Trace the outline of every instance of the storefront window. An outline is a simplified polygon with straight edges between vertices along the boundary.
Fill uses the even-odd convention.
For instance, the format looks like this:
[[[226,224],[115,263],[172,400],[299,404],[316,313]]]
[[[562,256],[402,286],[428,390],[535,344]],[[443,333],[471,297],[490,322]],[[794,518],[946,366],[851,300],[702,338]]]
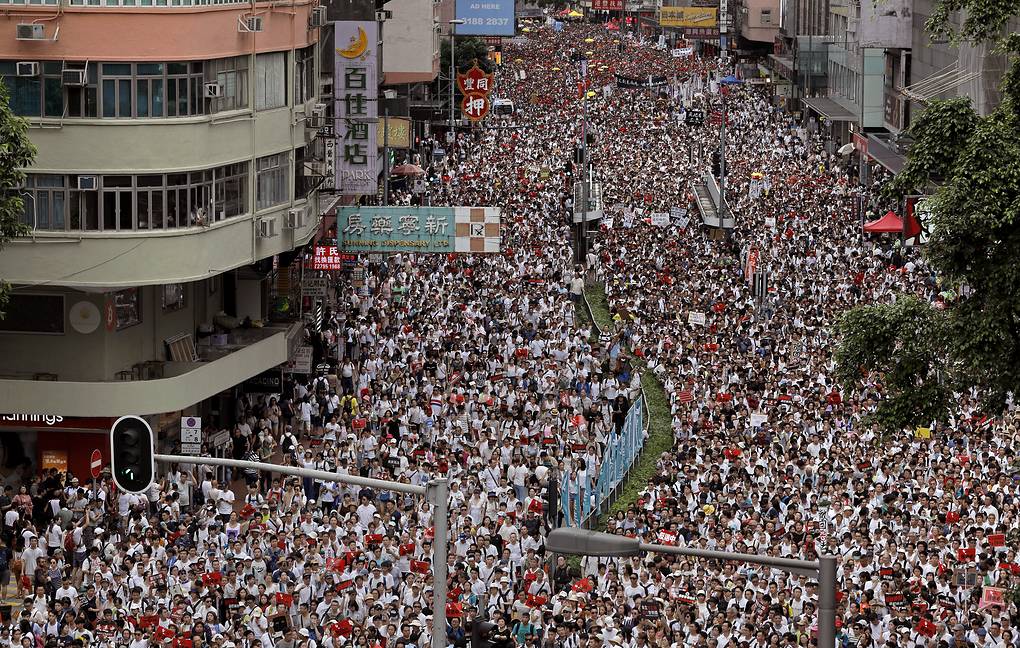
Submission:
[[[140,290],[137,288],[129,288],[116,292],[114,296],[117,322],[116,327],[117,330],[122,330],[141,323],[142,319],[140,299]]]

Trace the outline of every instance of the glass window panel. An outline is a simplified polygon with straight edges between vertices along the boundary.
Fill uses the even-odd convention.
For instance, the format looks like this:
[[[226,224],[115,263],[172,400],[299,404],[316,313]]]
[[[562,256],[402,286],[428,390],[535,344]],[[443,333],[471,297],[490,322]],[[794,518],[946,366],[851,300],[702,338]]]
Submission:
[[[103,184],[104,188],[117,187],[125,187],[130,188],[132,185],[132,176],[124,175],[103,176]]]
[[[131,63],[105,63],[102,68],[104,75],[127,76],[131,75]]]
[[[136,203],[137,229],[149,229],[149,193],[146,191],[139,191],[136,195]],[[126,193],[122,198],[127,196]]]
[[[167,63],[168,74],[188,74],[188,63],[173,63]]]
[[[103,117],[116,117],[116,81],[109,79],[104,79],[103,84]]]
[[[168,228],[172,228],[176,226],[177,208],[177,190],[168,190],[166,198],[166,225]]]
[[[182,186],[187,185],[187,174],[183,173],[178,173],[174,174],[167,174],[167,186]]]
[[[91,191],[80,192],[82,204],[81,208],[84,214],[85,228],[91,231],[98,231],[100,228],[99,201],[98,192]]]
[[[118,90],[118,117],[131,117],[132,113],[131,102],[132,104],[131,87],[131,80],[120,80]]]
[[[149,114],[149,84],[148,80],[138,80],[136,83],[136,108],[138,117],[147,117]]]
[[[163,63],[136,63],[136,74],[140,76],[161,76],[163,73]]]
[[[141,187],[163,187],[163,175],[141,175],[136,177],[136,186]]]
[[[69,117],[83,117],[82,108],[84,89],[79,87],[66,87],[67,99],[67,113]]]
[[[185,116],[189,114],[188,105],[188,79],[180,79],[178,82],[178,116]]]
[[[44,79],[44,91],[45,95],[44,112],[45,116],[54,117],[58,117],[63,116],[63,90],[60,78],[50,78],[48,77]]]
[[[192,73],[201,74],[203,71],[203,67],[204,63],[201,61],[193,62],[190,64],[191,66]]]
[[[103,229],[107,231],[115,231],[117,222],[117,204],[116,206],[117,195],[115,191],[105,191],[103,194]]]
[[[95,86],[86,88],[85,98],[86,104],[85,117],[96,117],[98,114],[98,94],[97,89]]]
[[[57,230],[64,230],[66,227],[65,221],[66,195],[65,191],[54,191],[52,194],[52,229]]]
[[[177,116],[177,91],[178,79],[168,79],[167,88],[167,98],[166,102],[167,114],[168,117],[173,117]]]
[[[35,213],[34,215],[35,205],[34,194],[31,192],[24,192],[22,195],[23,207],[22,214],[20,219],[23,224],[33,228],[35,227]]]
[[[24,116],[40,116],[40,103],[41,83],[39,78],[19,77],[21,78],[14,78],[14,90],[11,97],[10,104],[14,109],[17,114]]]
[[[41,65],[44,74],[51,75],[59,75],[63,68],[63,63],[60,61],[43,61]]]
[[[164,225],[163,220],[164,215],[163,204],[163,191],[154,190],[151,193],[150,207],[151,211],[151,225],[153,229],[162,229]]]
[[[191,78],[190,110],[190,114],[195,115],[201,114],[201,106],[200,102],[202,97],[201,86],[202,79],[198,77]]]
[[[34,187],[65,187],[65,178],[63,175],[49,174],[34,174],[30,177]]]
[[[119,225],[121,230],[130,230],[134,229],[133,206],[131,198],[131,192],[124,191],[118,193],[118,203],[117,207],[119,216]]]
[[[50,227],[49,204],[49,191],[41,191],[36,193],[36,228],[42,230],[48,230]]]
[[[163,97],[163,79],[153,79],[151,82],[151,102],[152,100],[151,113],[153,117],[162,117],[164,104]]]

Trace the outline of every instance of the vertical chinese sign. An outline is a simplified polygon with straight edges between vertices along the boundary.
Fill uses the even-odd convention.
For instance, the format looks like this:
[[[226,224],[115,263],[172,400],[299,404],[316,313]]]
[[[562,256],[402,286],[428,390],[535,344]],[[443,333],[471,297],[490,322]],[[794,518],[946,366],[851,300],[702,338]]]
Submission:
[[[488,113],[491,107],[489,96],[494,86],[494,75],[479,68],[476,61],[471,69],[464,73],[457,73],[457,85],[463,96],[462,105],[462,110],[466,118],[474,122],[482,120]]]
[[[334,83],[336,155],[336,192],[345,195],[377,194],[379,169],[376,120],[378,113],[378,24],[373,21],[336,21],[335,26],[335,72]]]

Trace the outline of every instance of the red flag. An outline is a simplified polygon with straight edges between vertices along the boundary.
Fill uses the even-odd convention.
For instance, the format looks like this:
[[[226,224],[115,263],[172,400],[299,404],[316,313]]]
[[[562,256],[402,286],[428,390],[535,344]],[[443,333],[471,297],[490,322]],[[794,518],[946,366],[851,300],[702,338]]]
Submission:
[[[138,618],[138,629],[146,629],[150,627],[154,626],[158,624],[159,619],[158,615],[144,615]]]
[[[399,556],[413,555],[415,548],[415,544],[413,542],[400,545],[399,550]]]
[[[969,562],[975,560],[976,556],[976,547],[967,547],[965,548],[958,549],[958,561],[963,562]]]
[[[930,638],[935,636],[937,629],[936,624],[932,621],[922,617],[914,628],[918,633]]]
[[[578,592],[591,593],[593,590],[593,584],[590,578],[584,578],[579,580],[572,585],[572,592]]]
[[[421,574],[428,574],[431,570],[431,564],[426,561],[410,561],[410,571]]]
[[[339,636],[349,637],[353,632],[353,623],[348,619],[344,619],[330,625],[330,631],[334,637]]]
[[[277,593],[275,597],[276,603],[279,605],[283,605],[288,607],[292,605],[294,597],[290,594],[286,593]]]
[[[254,516],[256,512],[256,508],[250,503],[247,503],[239,512],[239,516],[243,519],[247,520]]]
[[[161,641],[166,639],[170,639],[175,636],[173,632],[168,628],[161,626],[157,626],[156,630],[154,631],[153,636],[157,641]]]
[[[369,534],[365,536],[365,542],[370,545],[375,544],[381,544],[383,540],[383,534]]]
[[[952,524],[960,521],[960,516],[959,512],[955,511],[950,511],[946,513],[946,522]]]
[[[545,596],[539,595],[528,594],[526,600],[525,604],[529,607],[533,608],[538,607],[545,605],[548,599]]]
[[[450,618],[459,617],[463,617],[463,607],[461,603],[455,603],[447,603],[446,608],[446,616]]]
[[[543,510],[543,504],[541,500],[537,498],[535,498],[529,503],[528,507],[529,511],[535,513],[540,514]]]
[[[990,534],[988,537],[988,541],[991,547],[1000,547],[1005,546],[1005,542],[1006,538],[1005,534]]]
[[[218,585],[222,583],[222,574],[218,572],[207,572],[202,575],[202,582],[206,584],[210,583],[214,583]]]

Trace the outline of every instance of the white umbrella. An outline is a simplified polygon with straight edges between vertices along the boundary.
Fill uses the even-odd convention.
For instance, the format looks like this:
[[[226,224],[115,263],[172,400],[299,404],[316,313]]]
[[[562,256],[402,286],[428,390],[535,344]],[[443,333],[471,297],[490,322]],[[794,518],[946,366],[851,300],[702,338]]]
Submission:
[[[838,150],[839,155],[848,155],[854,151],[855,147],[853,143],[848,143],[841,146]]]

